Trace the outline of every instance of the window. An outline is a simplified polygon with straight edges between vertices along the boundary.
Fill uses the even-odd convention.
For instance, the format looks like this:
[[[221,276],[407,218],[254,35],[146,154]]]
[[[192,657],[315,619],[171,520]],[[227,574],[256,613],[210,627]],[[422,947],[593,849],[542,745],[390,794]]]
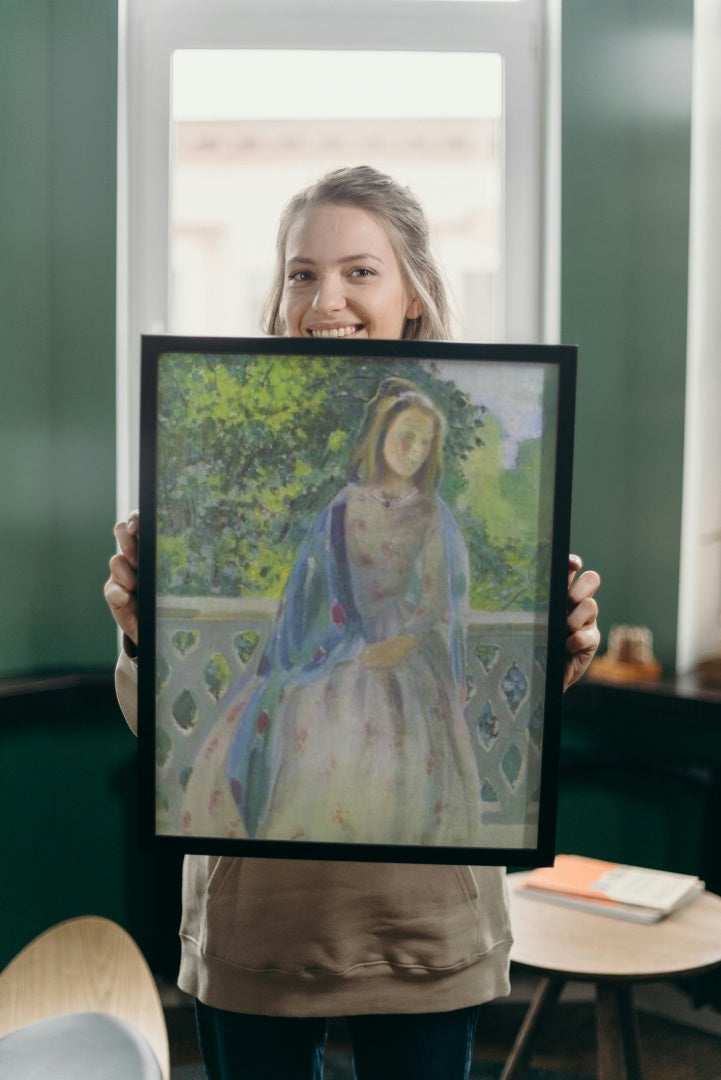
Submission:
[[[688,335],[686,378],[686,420],[681,557],[680,568],[677,669],[681,674],[692,670],[699,661],[721,657],[721,485],[718,478],[721,459],[721,427],[718,416],[721,393],[721,366],[718,361],[718,343],[721,330],[721,317],[718,301],[721,273],[717,241],[721,220],[717,194],[721,177],[721,149],[718,138],[718,56],[721,33],[718,4],[698,4],[695,9],[694,32]]]
[[[276,223],[288,197],[329,169],[369,162],[411,187],[421,199],[432,223],[436,251],[446,272],[457,312],[458,338],[495,341],[503,336],[502,253],[502,128],[503,68],[497,54],[291,50],[185,50],[174,53],[172,72],[173,137],[171,147],[169,331],[190,333],[257,334],[262,302],[271,277]]]
[[[553,231],[544,230],[544,177],[551,158],[544,158],[543,132],[548,133],[546,57],[551,21],[542,0],[364,0],[306,0],[300,5],[279,0],[126,0],[120,6],[118,364],[118,505],[123,514],[136,500],[139,342],[142,332],[258,334],[258,316],[268,285],[275,227],[280,209],[298,188],[339,164],[371,163],[411,185],[429,212],[437,253],[446,271],[458,317],[458,337],[474,340],[554,340],[555,334],[553,252]]]

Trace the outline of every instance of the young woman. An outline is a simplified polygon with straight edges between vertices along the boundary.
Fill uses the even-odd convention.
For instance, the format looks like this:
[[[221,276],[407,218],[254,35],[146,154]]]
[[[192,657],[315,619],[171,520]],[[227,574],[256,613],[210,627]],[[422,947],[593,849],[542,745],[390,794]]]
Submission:
[[[327,1016],[348,1016],[358,1080],[462,1080],[469,1073],[474,1030],[479,1004],[507,993],[511,935],[502,868],[314,862],[186,856],[184,871],[180,986],[196,998],[200,1045],[209,1079],[271,1080],[321,1077]],[[447,338],[451,333],[443,284],[429,250],[427,223],[421,207],[411,192],[369,167],[335,171],[292,199],[279,227],[276,274],[264,327],[271,333],[306,337]],[[131,726],[135,723],[137,673],[133,656],[137,640],[136,581],[138,519],[135,513],[114,528],[121,552],[112,558],[105,596],[127,643],[117,664],[118,699]],[[566,687],[582,676],[599,644],[594,595],[600,578],[570,557]],[[388,496],[401,495],[407,478],[391,475]],[[392,667],[405,661],[402,644],[399,657],[385,657]]]

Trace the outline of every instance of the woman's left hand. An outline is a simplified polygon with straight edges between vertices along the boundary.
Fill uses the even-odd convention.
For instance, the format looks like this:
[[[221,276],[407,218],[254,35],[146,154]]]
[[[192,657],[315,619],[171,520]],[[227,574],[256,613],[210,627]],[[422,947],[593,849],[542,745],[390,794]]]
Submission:
[[[568,608],[566,650],[567,654],[563,687],[564,691],[580,679],[590,665],[600,642],[600,633],[597,626],[598,607],[594,595],[600,585],[600,576],[594,571],[587,571],[575,577],[582,567],[582,560],[577,555],[569,555],[568,587]]]
[[[360,662],[369,669],[391,669],[395,667],[414,651],[418,643],[418,639],[415,635],[405,634],[367,645],[359,655]]]

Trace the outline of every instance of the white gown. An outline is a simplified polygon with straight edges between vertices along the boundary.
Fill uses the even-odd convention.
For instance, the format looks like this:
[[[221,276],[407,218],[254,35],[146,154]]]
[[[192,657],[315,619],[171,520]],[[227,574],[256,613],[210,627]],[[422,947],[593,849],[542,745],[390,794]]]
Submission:
[[[442,532],[437,500],[418,494],[387,507],[367,486],[349,488],[346,515],[346,546],[353,596],[369,646],[402,638],[410,645],[406,656],[387,667],[387,658],[372,659],[372,650],[330,666],[316,681],[289,689],[282,699],[282,751],[267,810],[255,835],[261,839],[405,845],[481,846],[480,782],[463,709],[463,690],[453,678],[446,638],[449,604]],[[194,836],[245,836],[226,776],[226,761],[252,685],[212,731],[191,774],[184,801],[184,828]],[[421,573],[420,600],[414,607],[407,601],[409,575]]]

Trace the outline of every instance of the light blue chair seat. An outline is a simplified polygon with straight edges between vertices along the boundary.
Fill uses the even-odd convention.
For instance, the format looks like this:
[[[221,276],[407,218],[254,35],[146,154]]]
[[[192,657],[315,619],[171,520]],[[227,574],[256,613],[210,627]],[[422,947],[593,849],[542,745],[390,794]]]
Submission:
[[[161,1080],[160,1067],[145,1037],[129,1024],[115,1017],[97,1013],[85,1012],[68,1014],[34,1022],[0,1039],[0,1076],[9,1080]]]

